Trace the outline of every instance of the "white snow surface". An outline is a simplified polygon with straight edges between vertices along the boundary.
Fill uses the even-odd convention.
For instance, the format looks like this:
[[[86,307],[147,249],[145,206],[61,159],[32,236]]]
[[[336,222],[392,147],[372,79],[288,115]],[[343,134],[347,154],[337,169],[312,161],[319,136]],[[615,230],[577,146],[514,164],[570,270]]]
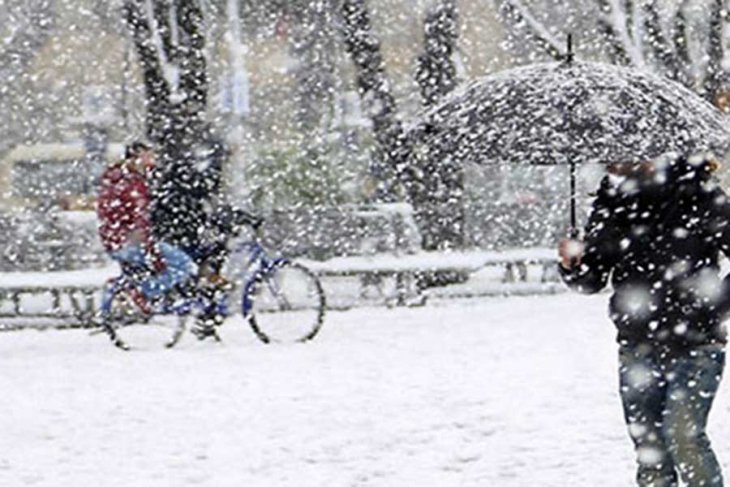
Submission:
[[[6,288],[27,287],[42,287],[46,288],[67,287],[102,287],[106,281],[119,275],[120,269],[116,263],[111,263],[108,265],[100,268],[65,271],[10,272],[0,272],[0,289]]]
[[[4,332],[0,334],[0,388],[3,392],[0,414],[0,485],[5,486],[323,486],[631,486],[635,457],[623,423],[617,388],[616,346],[613,327],[606,317],[606,296],[563,294],[554,296],[448,300],[417,308],[360,308],[344,312],[329,312],[322,333],[311,343],[292,346],[259,344],[237,316],[222,327],[223,343],[201,343],[187,335],[176,349],[122,352],[112,348],[105,337],[81,330]],[[726,472],[730,456],[730,389],[722,385],[710,420],[709,433]]]

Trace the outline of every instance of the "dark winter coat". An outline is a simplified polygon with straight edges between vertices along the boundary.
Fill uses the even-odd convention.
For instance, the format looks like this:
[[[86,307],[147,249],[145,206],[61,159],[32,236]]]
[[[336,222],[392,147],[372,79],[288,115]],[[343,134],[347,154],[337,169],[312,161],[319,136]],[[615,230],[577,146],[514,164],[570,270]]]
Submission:
[[[726,341],[719,322],[727,309],[730,287],[718,277],[718,260],[720,251],[726,254],[730,251],[730,203],[727,196],[710,176],[706,165],[695,166],[683,160],[672,163],[649,182],[630,178],[618,183],[607,176],[601,183],[585,232],[585,252],[580,265],[571,271],[560,268],[565,282],[571,287],[587,293],[594,293],[602,289],[610,278],[614,293],[610,301],[610,315],[618,330],[618,342],[631,344],[644,343],[682,348],[694,345]]]

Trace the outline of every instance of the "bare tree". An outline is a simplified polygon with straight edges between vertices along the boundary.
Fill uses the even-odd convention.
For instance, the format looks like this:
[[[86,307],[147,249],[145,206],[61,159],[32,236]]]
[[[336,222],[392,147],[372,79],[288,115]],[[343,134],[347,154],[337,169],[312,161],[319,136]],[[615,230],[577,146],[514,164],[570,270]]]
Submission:
[[[143,76],[146,100],[146,133],[158,150],[160,174],[155,190],[155,203],[153,215],[156,230],[161,238],[185,247],[197,245],[205,218],[203,203],[219,188],[223,149],[221,144],[212,134],[205,118],[209,86],[205,54],[205,36],[203,13],[198,0],[125,0],[126,20],[131,30]]]
[[[427,145],[417,159],[421,182],[411,196],[417,219],[420,223],[424,249],[429,250],[462,247],[464,242],[463,226],[464,222],[463,196],[464,192],[463,167],[459,162],[454,160],[438,146]],[[425,107],[433,106],[454,89],[458,82],[454,57],[457,48],[458,34],[458,10],[455,0],[441,0],[425,15],[423,34],[423,42],[424,50],[417,60],[416,79],[420,88],[422,102]]]
[[[202,12],[196,0],[128,0],[125,5],[127,21],[131,29],[140,64],[143,70],[146,98],[148,102],[146,130],[149,137],[153,142],[162,144],[170,134],[172,126],[179,124],[175,129],[190,133],[199,131],[203,123],[207,100],[208,83],[205,58],[203,52],[205,40],[202,29]]]
[[[584,37],[588,37],[591,31],[599,32],[602,48],[612,63],[648,68],[679,82],[696,91],[711,102],[717,103],[718,99],[728,88],[721,81],[727,77],[722,62],[725,56],[723,41],[723,31],[727,14],[723,0],[681,0],[677,2],[665,0],[589,0],[594,9],[585,16],[588,24]],[[503,20],[533,43],[535,48],[544,52],[552,58],[559,59],[563,53],[562,44],[553,34],[557,27],[537,19],[534,9],[529,8],[520,0],[496,0],[501,10]]]
[[[300,130],[307,134],[314,134],[326,131],[332,105],[335,85],[335,51],[336,33],[334,29],[333,11],[329,2],[323,1],[308,2],[294,1],[288,4],[288,16],[294,20],[289,40],[293,57],[299,61],[295,71],[297,108],[295,119]]]
[[[457,47],[459,27],[459,21],[456,0],[441,0],[436,6],[427,12],[424,22],[423,42],[424,46],[423,53],[419,56],[416,74],[416,79],[420,88],[424,106],[434,105],[444,96],[453,90],[457,83],[456,69],[454,61],[454,57]]]
[[[723,68],[723,60],[725,55],[723,41],[723,33],[725,25],[725,19],[723,18],[727,13],[723,0],[712,0],[710,8],[709,21],[707,56],[708,60],[703,81],[702,92],[707,99],[713,102],[718,103],[723,91],[730,87],[722,87],[722,81],[726,74]]]
[[[358,90],[371,120],[375,137],[381,148],[386,166],[379,173],[385,176],[381,182],[381,192],[393,199],[396,195],[395,186],[399,184],[414,209],[416,220],[421,232],[423,248],[429,250],[459,247],[463,245],[463,173],[460,164],[439,151],[437,147],[427,147],[416,156],[411,141],[407,140],[399,118],[397,105],[391,93],[378,41],[373,33],[365,0],[345,0],[342,5],[345,44],[356,68]],[[455,0],[441,0],[426,16],[424,24],[424,52],[419,56],[416,74],[424,106],[432,106],[457,85],[456,70],[453,59],[458,37],[458,12]],[[392,181],[387,178],[389,174],[395,175]]]
[[[343,0],[341,8],[343,23],[343,34],[346,48],[356,68],[357,87],[365,110],[372,122],[374,135],[381,150],[384,165],[373,168],[378,178],[378,192],[383,199],[394,198],[397,190],[395,186],[399,183],[411,197],[418,191],[417,186],[420,182],[408,164],[410,149],[401,122],[398,117],[398,109],[388,81],[378,39],[373,34],[370,17],[365,0]]]
[[[562,54],[561,44],[539,20],[535,18],[531,11],[519,0],[497,0],[504,20],[509,23],[511,27],[521,28],[521,32],[529,41],[533,42],[538,49],[545,52],[554,59],[560,59]]]

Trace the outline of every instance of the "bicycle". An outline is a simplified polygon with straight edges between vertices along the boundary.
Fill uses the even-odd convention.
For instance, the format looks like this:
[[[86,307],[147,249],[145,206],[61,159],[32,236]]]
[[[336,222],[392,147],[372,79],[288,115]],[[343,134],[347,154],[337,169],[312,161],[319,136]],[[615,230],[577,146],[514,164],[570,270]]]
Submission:
[[[229,263],[232,257],[248,251],[248,257],[239,279],[241,292],[240,311],[258,339],[265,343],[282,342],[305,342],[314,338],[322,327],[326,305],[325,295],[320,281],[316,275],[306,267],[283,256],[271,256],[261,244],[257,227],[251,224],[251,216],[240,211],[235,229],[228,238],[235,236],[244,224],[255,227],[254,238],[239,244],[225,256]],[[121,275],[109,281],[103,292],[100,314],[100,324],[115,346],[124,350],[163,345],[167,348],[173,348],[183,336],[189,320],[201,315],[215,315],[221,324],[230,314],[230,303],[236,287],[212,290],[203,284],[198,276],[171,290],[156,302],[147,303],[140,291],[140,283],[149,270],[124,266]],[[215,339],[220,340],[218,333],[212,333]]]

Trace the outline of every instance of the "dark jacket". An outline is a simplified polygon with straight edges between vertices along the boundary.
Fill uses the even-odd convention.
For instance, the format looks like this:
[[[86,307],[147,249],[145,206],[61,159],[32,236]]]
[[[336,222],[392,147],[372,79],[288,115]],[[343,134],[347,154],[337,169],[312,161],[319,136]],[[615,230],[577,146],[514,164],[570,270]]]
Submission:
[[[720,280],[718,264],[719,252],[730,252],[730,203],[726,195],[709,174],[706,164],[697,166],[678,159],[661,171],[658,178],[647,181],[628,179],[620,183],[612,181],[608,176],[601,183],[585,232],[585,253],[579,266],[570,271],[560,268],[564,280],[571,287],[586,293],[594,293],[602,289],[610,278],[614,293],[610,301],[610,316],[618,329],[618,342],[632,344],[641,343],[658,344],[682,348],[700,344],[726,342],[720,324],[722,316],[727,309],[730,286]]]

